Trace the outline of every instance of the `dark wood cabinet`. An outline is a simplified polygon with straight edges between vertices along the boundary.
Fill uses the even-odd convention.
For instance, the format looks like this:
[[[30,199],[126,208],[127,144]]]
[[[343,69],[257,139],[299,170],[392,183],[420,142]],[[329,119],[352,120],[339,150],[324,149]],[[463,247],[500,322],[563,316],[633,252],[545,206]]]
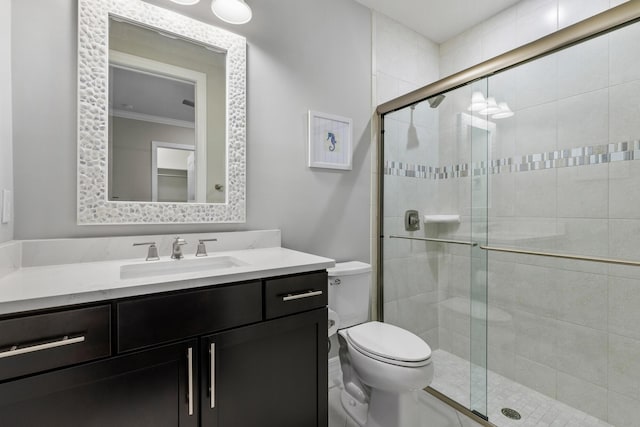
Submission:
[[[76,427],[327,427],[327,349],[326,272],[314,272],[112,301],[91,307],[66,307],[59,310],[0,318],[0,330],[11,334],[6,340],[0,339],[0,427]],[[68,338],[79,337],[77,343],[60,345],[56,340]],[[14,343],[24,343],[19,346],[26,354],[16,354]],[[45,349],[40,348],[43,337]]]
[[[323,308],[213,335],[201,339],[202,362],[201,391],[202,426],[211,427],[327,427],[327,309]]]
[[[0,386],[0,424],[4,427],[35,427],[39,426],[60,427],[126,427],[198,427],[197,374],[198,359],[197,340],[175,344],[37,375],[5,383]],[[189,349],[191,349],[191,369],[189,369]]]

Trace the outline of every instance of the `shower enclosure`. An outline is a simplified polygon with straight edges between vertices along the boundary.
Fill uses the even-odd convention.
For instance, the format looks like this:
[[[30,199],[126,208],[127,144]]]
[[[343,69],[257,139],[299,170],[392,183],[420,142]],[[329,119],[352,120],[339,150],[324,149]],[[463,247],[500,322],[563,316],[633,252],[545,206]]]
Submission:
[[[379,106],[381,118],[379,244],[379,317],[415,333],[427,341],[433,350],[435,376],[430,392],[499,425],[640,426],[636,413],[640,400],[640,132],[640,2],[629,2],[533,43]]]

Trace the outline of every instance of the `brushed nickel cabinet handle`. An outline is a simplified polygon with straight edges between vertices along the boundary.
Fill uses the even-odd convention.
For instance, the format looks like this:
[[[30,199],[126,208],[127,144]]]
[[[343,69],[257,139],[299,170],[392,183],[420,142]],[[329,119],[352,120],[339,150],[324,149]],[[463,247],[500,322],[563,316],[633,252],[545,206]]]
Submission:
[[[193,350],[191,346],[187,350],[187,358],[188,380],[188,397],[187,395],[188,403],[188,415],[191,416],[193,415]]]
[[[309,290],[304,292],[296,294],[289,294],[285,296],[281,297],[284,302],[289,301],[318,296],[323,294],[323,290]]]
[[[210,343],[210,378],[211,384],[210,401],[211,409],[215,408],[215,369],[216,365],[215,354],[215,343]]]
[[[78,343],[85,341],[85,336],[70,338],[68,336],[64,336],[58,340],[51,342],[23,347],[16,345],[12,346],[11,349],[1,352],[0,353],[0,358],[4,358],[9,357],[55,348],[73,344]]]

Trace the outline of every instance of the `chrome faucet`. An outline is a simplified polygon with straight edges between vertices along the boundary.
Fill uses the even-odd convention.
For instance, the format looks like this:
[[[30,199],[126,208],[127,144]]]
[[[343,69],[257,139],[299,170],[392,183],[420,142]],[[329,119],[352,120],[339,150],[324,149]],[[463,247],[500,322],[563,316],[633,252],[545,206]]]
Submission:
[[[200,257],[207,256],[207,254],[205,242],[217,241],[216,237],[211,239],[200,239],[199,242],[195,256]]]
[[[155,242],[142,242],[140,243],[133,243],[133,246],[149,245],[147,256],[145,261],[151,261],[158,260],[160,259],[158,255],[158,250]]]
[[[176,237],[172,245],[172,252],[171,259],[179,260],[183,258],[184,256],[182,252],[182,246],[186,245],[187,243],[185,240],[179,237]]]

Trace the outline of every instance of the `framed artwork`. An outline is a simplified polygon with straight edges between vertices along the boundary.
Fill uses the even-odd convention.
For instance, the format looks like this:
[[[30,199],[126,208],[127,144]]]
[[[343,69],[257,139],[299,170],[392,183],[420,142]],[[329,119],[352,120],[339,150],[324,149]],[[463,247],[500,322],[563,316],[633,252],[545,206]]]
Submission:
[[[308,167],[348,170],[352,170],[352,119],[329,114],[312,111],[310,109],[308,117]]]

